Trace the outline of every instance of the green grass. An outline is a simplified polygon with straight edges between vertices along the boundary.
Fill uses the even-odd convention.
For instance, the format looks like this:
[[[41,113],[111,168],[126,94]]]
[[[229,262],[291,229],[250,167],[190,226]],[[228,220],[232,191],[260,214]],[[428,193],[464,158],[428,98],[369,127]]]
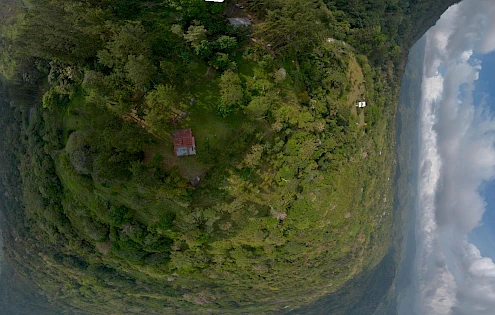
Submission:
[[[67,217],[88,240],[95,233],[91,222],[110,224],[108,240],[93,238],[95,242],[112,242],[110,253],[97,256],[103,262],[117,267],[127,275],[139,280],[164,282],[175,272],[167,301],[186,310],[198,310],[193,298],[207,291],[221,303],[238,303],[244,311],[277,310],[281,307],[269,302],[284,298],[294,308],[314,300],[326,293],[334,291],[361,271],[371,268],[380,261],[389,245],[391,216],[382,214],[391,210],[392,200],[389,178],[392,155],[388,122],[383,118],[367,131],[354,123],[365,118],[362,110],[358,116],[354,104],[361,94],[361,87],[352,80],[362,74],[362,68],[350,57],[349,84],[330,107],[345,110],[349,125],[334,133],[326,128],[321,134],[293,123],[279,132],[268,129],[268,122],[273,122],[273,116],[264,121],[247,117],[242,110],[225,118],[217,114],[219,96],[218,77],[205,78],[206,67],[199,67],[195,84],[187,88],[179,88],[182,103],[188,103],[191,97],[197,97],[196,103],[187,109],[188,117],[175,127],[167,126],[168,130],[191,128],[196,139],[197,156],[175,157],[171,138],[161,138],[145,145],[145,164],[154,166],[146,171],[158,174],[152,157],[161,156],[159,163],[167,173],[177,167],[182,178],[202,177],[201,186],[184,188],[185,194],[172,200],[168,195],[175,187],[169,188],[164,180],[149,186],[137,177],[116,184],[103,182],[75,173],[63,150],[56,160],[56,171],[64,187],[64,202],[74,204],[68,208]],[[112,224],[111,205],[133,209],[131,225],[141,226],[148,232],[173,239],[174,249],[166,253],[168,261],[158,266],[124,260],[115,246],[115,234],[122,235],[126,233],[122,224]],[[312,112],[308,101],[297,103],[304,98],[297,65],[288,60],[278,62],[274,70],[282,66],[287,70],[287,78],[280,83],[252,62],[247,61],[237,56],[238,68],[247,93],[255,80],[269,85],[270,92],[280,94],[280,103],[274,104],[273,113],[287,103],[298,109],[291,113]],[[334,155],[335,161],[325,162],[325,168],[311,170],[297,161],[298,156],[287,154],[288,141],[300,133],[315,143],[328,137],[341,136],[346,140]],[[65,142],[71,132],[94,127],[92,117],[106,110],[91,108],[85,103],[84,91],[80,90],[73,95],[65,112],[60,113]],[[244,160],[254,143],[264,146],[264,156],[257,165],[247,167]],[[136,298],[149,297],[152,304],[164,300],[159,292],[128,292]],[[287,183],[275,177],[282,167],[288,167]],[[272,211],[286,211],[286,220],[276,219]],[[171,229],[169,220],[171,213],[176,215]],[[272,150],[278,142],[282,143],[280,151]],[[305,284],[304,289],[294,289],[301,283]],[[315,158],[310,158],[306,162],[316,164]],[[211,230],[206,229],[212,217]],[[363,152],[369,153],[366,158],[361,157]],[[316,178],[306,179],[313,174]]]
[[[260,130],[264,128],[262,122],[245,124],[248,119],[241,109],[227,117],[221,117],[217,112],[217,106],[220,100],[219,94],[218,77],[207,78],[201,75],[206,72],[206,67],[200,69],[201,76],[190,89],[182,91],[182,102],[189,103],[190,98],[195,97],[197,101],[187,109],[189,115],[174,128],[179,129],[191,129],[195,138],[197,154],[193,156],[177,157],[173,153],[173,143],[171,139],[161,139],[155,144],[145,146],[146,162],[159,153],[163,158],[163,168],[169,170],[174,166],[178,167],[182,177],[189,180],[199,175],[203,179],[203,183],[195,195],[195,206],[211,205],[225,198],[224,194],[219,191],[229,173],[239,162],[250,147],[248,142],[243,137],[246,132],[245,127],[255,125],[254,130]],[[254,63],[244,60],[239,52],[236,58],[241,79],[245,81],[252,80],[252,74],[258,71]],[[239,150],[231,149],[235,145]],[[217,191],[218,195],[212,191]]]

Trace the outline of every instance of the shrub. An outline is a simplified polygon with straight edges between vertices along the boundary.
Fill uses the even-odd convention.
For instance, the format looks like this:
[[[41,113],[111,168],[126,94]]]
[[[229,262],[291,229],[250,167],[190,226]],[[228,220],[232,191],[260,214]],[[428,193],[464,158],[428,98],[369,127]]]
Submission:
[[[59,94],[59,93],[52,89],[51,89],[43,95],[42,104],[44,108],[46,108],[50,109],[60,107],[64,107],[68,104],[70,100],[68,95],[63,94]]]
[[[243,89],[241,83],[240,77],[235,73],[231,71],[227,71],[220,77],[220,90],[221,98],[219,103],[217,107],[218,112],[223,118],[233,113],[242,105],[243,97]]]

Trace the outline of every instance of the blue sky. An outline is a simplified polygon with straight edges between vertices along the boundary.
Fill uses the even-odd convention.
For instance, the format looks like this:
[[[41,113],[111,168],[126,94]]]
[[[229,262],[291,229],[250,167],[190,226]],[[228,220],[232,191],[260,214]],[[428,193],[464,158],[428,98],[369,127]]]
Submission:
[[[469,236],[469,240],[478,247],[482,254],[495,260],[495,182],[491,182],[483,185],[481,193],[487,204],[486,211],[483,216],[483,220],[481,226],[472,231]],[[479,74],[479,78],[475,84],[474,103],[479,104],[484,101],[488,107],[495,113],[495,53],[490,54],[486,55],[474,56],[478,59],[482,61],[482,69]]]
[[[489,257],[495,260],[495,182],[490,182],[483,187],[482,195],[484,196],[487,203],[487,209],[485,213],[484,213],[482,225],[471,232],[469,236],[469,240],[478,247],[482,255]]]
[[[417,209],[415,275],[415,297],[414,310],[405,311],[400,314],[435,315],[494,315],[495,305],[495,53],[495,0],[465,0],[448,9],[435,26],[427,32],[422,92],[420,130],[420,158],[421,171],[418,183],[418,205]]]
[[[475,103],[478,103],[484,95],[490,95],[492,100],[489,104],[495,112],[495,102],[492,102],[495,98],[495,53],[491,53],[486,55],[474,55],[473,57],[482,61],[482,69],[479,74],[479,78],[475,84],[476,89],[475,96],[476,94]]]

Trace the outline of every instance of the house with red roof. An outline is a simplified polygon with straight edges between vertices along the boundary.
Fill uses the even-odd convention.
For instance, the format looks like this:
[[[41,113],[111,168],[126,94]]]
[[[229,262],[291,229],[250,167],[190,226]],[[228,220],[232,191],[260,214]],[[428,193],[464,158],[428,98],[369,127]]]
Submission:
[[[180,130],[176,130],[173,132],[174,152],[175,156],[183,156],[194,155],[196,154],[195,145],[195,140],[192,134],[191,129],[184,129]]]

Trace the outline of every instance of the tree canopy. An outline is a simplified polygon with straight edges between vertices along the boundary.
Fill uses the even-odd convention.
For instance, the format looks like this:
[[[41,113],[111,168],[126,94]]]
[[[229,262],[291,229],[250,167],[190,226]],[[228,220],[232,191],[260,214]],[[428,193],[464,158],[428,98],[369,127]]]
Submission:
[[[224,15],[226,4],[192,0],[149,1],[29,0],[24,7],[7,0],[1,38],[1,71],[6,80],[1,84],[0,119],[3,132],[0,144],[0,208],[10,227],[4,233],[5,255],[22,277],[34,283],[60,312],[148,314],[259,313],[284,312],[286,304],[295,309],[341,287],[364,270],[370,270],[382,260],[393,241],[392,233],[394,193],[388,178],[394,178],[394,124],[401,67],[411,39],[418,35],[415,22],[423,30],[451,1],[393,1],[253,0],[239,13],[253,16],[252,28],[232,27]],[[192,129],[197,155],[176,158],[172,133],[178,129]],[[355,101],[365,98],[369,105],[363,110],[355,108]]]

